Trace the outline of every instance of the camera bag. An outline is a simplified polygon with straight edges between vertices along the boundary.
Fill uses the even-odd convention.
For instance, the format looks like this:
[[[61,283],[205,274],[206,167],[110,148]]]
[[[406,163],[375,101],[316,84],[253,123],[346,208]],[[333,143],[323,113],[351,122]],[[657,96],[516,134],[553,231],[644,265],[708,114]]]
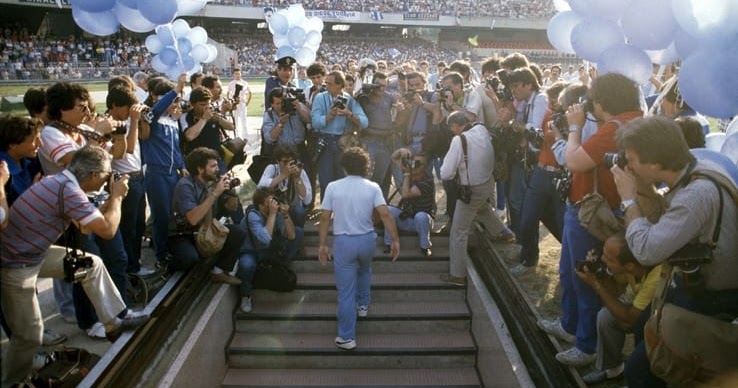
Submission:
[[[195,241],[198,252],[204,257],[210,257],[215,255],[221,251],[227,238],[229,231],[229,229],[219,220],[212,217],[212,210],[206,215],[206,219],[201,225],[195,236]]]
[[[645,346],[652,373],[673,386],[690,386],[705,382],[731,371],[738,369],[738,325],[730,322],[734,317],[727,318],[702,314],[668,302],[667,298],[674,276],[680,276],[680,270],[673,263],[681,263],[693,256],[695,260],[702,262],[706,255],[704,249],[696,249],[689,247],[697,244],[687,244],[687,246],[675,252],[663,267],[662,281],[652,302],[652,312],[644,328],[644,336]],[[690,174],[689,181],[701,178],[710,180],[717,186],[720,197],[720,207],[717,221],[711,244],[698,244],[713,247],[718,242],[723,210],[723,194],[720,187],[725,188],[730,194],[734,202],[738,205],[738,189],[720,174],[709,171],[700,171]]]
[[[622,218],[615,215],[605,198],[598,191],[598,179],[597,168],[594,171],[594,191],[585,195],[577,204],[579,207],[578,217],[581,225],[591,234],[599,240],[604,242],[609,237],[624,230],[625,226]]]

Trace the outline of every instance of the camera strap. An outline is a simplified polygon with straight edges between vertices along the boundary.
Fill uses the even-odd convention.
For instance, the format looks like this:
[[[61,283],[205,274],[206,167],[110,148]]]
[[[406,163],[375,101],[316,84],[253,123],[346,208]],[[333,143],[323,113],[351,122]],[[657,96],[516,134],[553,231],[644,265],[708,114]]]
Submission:
[[[469,178],[468,163],[467,141],[463,133],[459,135],[461,141],[465,167],[466,171],[467,185],[471,186]],[[461,182],[459,178],[459,183],[461,186]]]
[[[85,252],[82,246],[80,245],[78,236],[81,231],[71,230],[70,232],[70,228],[77,228],[72,221],[69,226],[62,235],[64,242],[66,256],[79,257],[84,256]],[[60,185],[58,196],[58,206],[62,219],[70,218],[65,215],[64,198],[64,189],[70,181],[68,179]],[[82,251],[80,256],[78,251],[78,247]]]
[[[93,140],[99,143],[99,144],[103,144],[107,142],[105,136],[94,131],[83,129],[79,127],[68,124],[60,120],[58,120],[51,123],[50,122],[51,126],[55,127],[60,130],[66,130],[72,132],[78,133],[82,135],[89,140]]]
[[[712,239],[709,245],[710,245],[714,248],[716,246],[720,236],[720,229],[722,221],[724,201],[724,198],[722,188],[725,188],[730,194],[734,202],[738,205],[738,192],[734,186],[724,181],[727,180],[718,173],[709,170],[707,171],[693,171],[687,174],[689,178],[683,181],[682,186],[686,186],[690,182],[697,179],[706,179],[713,183],[716,187],[719,195],[719,204],[718,217]]]

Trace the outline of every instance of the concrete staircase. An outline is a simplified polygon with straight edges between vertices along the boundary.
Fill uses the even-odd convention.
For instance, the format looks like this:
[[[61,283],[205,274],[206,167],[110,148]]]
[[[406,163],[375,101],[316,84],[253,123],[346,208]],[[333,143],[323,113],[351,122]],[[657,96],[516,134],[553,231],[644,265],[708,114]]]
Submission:
[[[470,330],[471,313],[466,301],[466,289],[439,281],[439,274],[448,271],[448,236],[433,236],[433,257],[425,258],[420,255],[416,236],[401,235],[402,252],[399,259],[393,263],[387,254],[382,253],[381,236],[377,241],[377,249],[373,265],[372,300],[367,317],[357,319],[357,349],[350,351],[338,349],[333,342],[336,335],[336,293],[332,263],[323,268],[317,260],[318,237],[313,225],[306,232],[306,259],[295,261],[294,268],[298,275],[298,289],[288,294],[256,289],[253,295],[253,311],[247,314],[235,312],[235,333],[227,349],[229,368],[222,383],[223,387],[337,387],[341,386],[382,387],[482,387],[476,368],[477,346]]]

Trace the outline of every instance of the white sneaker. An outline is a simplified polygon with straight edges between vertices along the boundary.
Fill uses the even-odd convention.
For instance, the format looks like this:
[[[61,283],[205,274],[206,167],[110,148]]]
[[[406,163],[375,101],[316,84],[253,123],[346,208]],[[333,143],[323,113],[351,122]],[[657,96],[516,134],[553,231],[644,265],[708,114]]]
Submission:
[[[141,267],[135,274],[135,275],[143,277],[152,275],[152,274],[156,273],[156,270],[143,267]]]
[[[584,366],[591,363],[595,360],[596,354],[591,354],[585,353],[577,348],[573,347],[565,351],[560,352],[556,354],[556,360],[565,365],[577,367]]]
[[[354,339],[344,339],[341,337],[337,337],[336,336],[335,341],[336,346],[342,349],[347,350],[352,350],[356,348],[357,347],[356,343]]]
[[[106,339],[106,333],[104,325],[100,322],[96,322],[93,326],[86,330],[87,335],[91,338],[96,339]]]
[[[357,313],[358,317],[367,317],[368,313],[368,306],[366,305],[361,305],[357,306]]]
[[[245,313],[248,313],[252,311],[252,304],[251,297],[242,297],[241,299],[240,310]]]
[[[518,264],[518,265],[510,269],[510,273],[514,276],[519,277],[523,277],[524,275],[531,274],[535,272],[535,266],[526,266],[523,264]]]
[[[556,318],[558,319],[552,320],[546,320],[542,319],[537,321],[537,326],[543,331],[556,337],[557,338],[570,343],[574,343],[576,340],[576,336],[569,333],[565,331],[561,324],[560,319]]]

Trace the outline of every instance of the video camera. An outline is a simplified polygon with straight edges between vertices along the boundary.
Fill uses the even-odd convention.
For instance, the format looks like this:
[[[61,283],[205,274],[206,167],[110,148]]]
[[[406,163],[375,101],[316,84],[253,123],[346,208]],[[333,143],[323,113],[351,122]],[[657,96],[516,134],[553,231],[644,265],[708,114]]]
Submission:
[[[382,86],[371,83],[364,83],[356,96],[356,100],[363,105],[369,101],[370,96],[372,92],[381,88]]]
[[[282,105],[282,109],[285,113],[292,114],[296,113],[296,109],[293,104],[297,101],[302,103],[306,103],[306,97],[303,90],[299,88],[293,87],[283,87]]]
[[[510,86],[509,77],[509,72],[505,69],[500,69],[496,71],[496,76],[491,76],[486,79],[486,86],[494,91],[500,101],[507,102],[513,101],[514,98],[512,94],[512,90]]]
[[[233,95],[233,99],[236,103],[240,102],[240,95],[243,89],[243,85],[239,83],[236,83],[235,85],[235,89]]]

